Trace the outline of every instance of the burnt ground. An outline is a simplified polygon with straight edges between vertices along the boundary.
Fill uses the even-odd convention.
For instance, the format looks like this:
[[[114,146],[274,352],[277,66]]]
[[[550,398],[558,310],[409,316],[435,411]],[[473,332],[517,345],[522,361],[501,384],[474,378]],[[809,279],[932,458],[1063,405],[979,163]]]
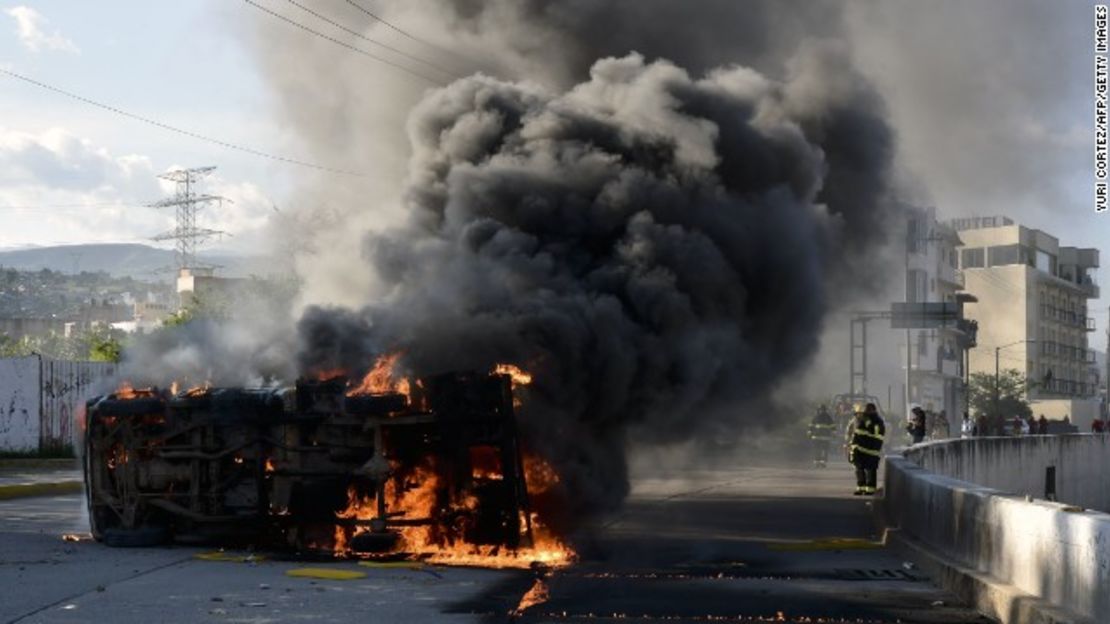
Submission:
[[[535,580],[534,572],[449,568],[373,569],[351,563],[325,564],[330,568],[366,572],[365,578],[345,581],[290,578],[285,572],[316,563],[269,560],[245,563],[198,560],[196,548],[109,549],[93,542],[61,542],[61,533],[85,530],[81,500],[77,495],[0,501],[0,622],[297,622],[576,621],[761,622],[946,623],[987,621],[934,586],[896,554],[876,544],[869,501],[848,495],[853,485],[847,464],[835,463],[825,470],[784,466],[731,466],[714,470],[684,469],[671,465],[635,480],[632,498],[621,512],[603,519],[582,536],[580,563],[545,578],[551,598],[515,616],[509,614]]]

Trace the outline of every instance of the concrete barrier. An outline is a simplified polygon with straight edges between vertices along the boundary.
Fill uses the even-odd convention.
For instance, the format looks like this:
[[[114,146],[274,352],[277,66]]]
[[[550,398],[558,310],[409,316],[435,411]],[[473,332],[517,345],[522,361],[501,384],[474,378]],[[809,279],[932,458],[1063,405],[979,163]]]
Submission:
[[[1044,468],[1049,461],[1058,469],[1057,491],[1101,500],[1093,483],[1105,460],[1093,455],[1108,444],[1101,436],[1081,435],[958,440],[920,445],[886,458],[884,492],[880,512],[892,538],[915,554],[945,586],[1001,622],[1110,622],[1110,515],[1085,510],[1073,505],[1030,499],[1026,494],[1043,493]],[[966,476],[1009,486],[1010,492],[951,476]]]
[[[941,475],[1016,494],[1028,494],[1038,498],[1052,498],[1046,492],[1054,488],[1056,500],[1097,510],[1110,511],[1110,434],[1071,434],[1067,435],[969,438],[919,444],[904,450],[904,456],[924,468]]]

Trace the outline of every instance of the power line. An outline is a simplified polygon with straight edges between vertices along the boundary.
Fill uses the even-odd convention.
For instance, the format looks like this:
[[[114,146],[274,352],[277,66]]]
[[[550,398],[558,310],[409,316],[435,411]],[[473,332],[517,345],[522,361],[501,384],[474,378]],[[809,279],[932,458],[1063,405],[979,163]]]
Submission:
[[[272,154],[241,145],[217,139],[132,113],[123,110],[47,84],[4,68],[0,66],[0,73],[41,88],[107,111],[169,131],[210,143],[229,149],[235,150],[271,160],[337,174],[364,177],[364,174],[358,172],[333,168],[287,157]]]
[[[327,40],[335,44],[400,70],[434,85],[444,86],[443,82],[400,64],[379,56],[335,38],[304,25],[290,18],[275,12],[251,0],[243,1],[259,10],[302,30]]]
[[[362,6],[353,0],[346,0],[347,3],[374,20],[381,23],[391,29],[409,39],[422,44],[439,52],[451,56],[455,56],[455,53],[425,39],[413,35]]]
[[[351,35],[424,65],[450,78],[457,78],[452,72],[424,59],[401,50],[368,37],[339,23],[300,3],[295,0],[285,0],[295,6],[321,20]]]
[[[141,203],[131,202],[113,201],[115,202],[71,203],[73,204],[46,204],[24,205],[4,205],[0,204],[0,210],[26,210],[30,211],[45,210],[66,210],[90,208],[127,207],[140,207]]]

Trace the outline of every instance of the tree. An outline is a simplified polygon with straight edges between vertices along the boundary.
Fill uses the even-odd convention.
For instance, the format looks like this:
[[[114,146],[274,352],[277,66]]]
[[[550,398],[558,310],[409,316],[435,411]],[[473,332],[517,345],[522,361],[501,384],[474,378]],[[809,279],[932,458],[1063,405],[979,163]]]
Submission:
[[[1014,368],[1000,371],[997,387],[994,373],[980,372],[970,374],[969,397],[970,407],[976,414],[1007,418],[1015,416],[1027,418],[1032,416],[1032,409],[1025,397],[1029,385],[1024,374]]]
[[[186,324],[193,320],[195,316],[195,308],[183,308],[166,316],[162,323],[162,327],[171,328],[181,326]]]
[[[90,360],[94,361],[118,363],[121,360],[123,348],[121,341],[114,336],[109,332],[104,333],[94,333],[89,336],[89,345],[88,356]]]
[[[23,357],[31,354],[31,348],[25,339],[14,339],[5,334],[0,334],[0,357],[8,358],[17,357]]]

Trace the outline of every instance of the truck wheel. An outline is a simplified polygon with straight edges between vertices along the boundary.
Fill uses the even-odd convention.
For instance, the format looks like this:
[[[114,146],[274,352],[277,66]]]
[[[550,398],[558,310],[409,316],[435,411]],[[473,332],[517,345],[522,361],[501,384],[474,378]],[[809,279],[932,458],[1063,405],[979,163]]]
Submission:
[[[102,542],[104,531],[113,524],[118,524],[118,520],[111,511],[102,505],[94,505],[93,486],[94,480],[93,471],[101,469],[93,463],[91,439],[94,423],[91,416],[84,435],[83,454],[83,467],[84,487],[90,532],[95,540]]]

